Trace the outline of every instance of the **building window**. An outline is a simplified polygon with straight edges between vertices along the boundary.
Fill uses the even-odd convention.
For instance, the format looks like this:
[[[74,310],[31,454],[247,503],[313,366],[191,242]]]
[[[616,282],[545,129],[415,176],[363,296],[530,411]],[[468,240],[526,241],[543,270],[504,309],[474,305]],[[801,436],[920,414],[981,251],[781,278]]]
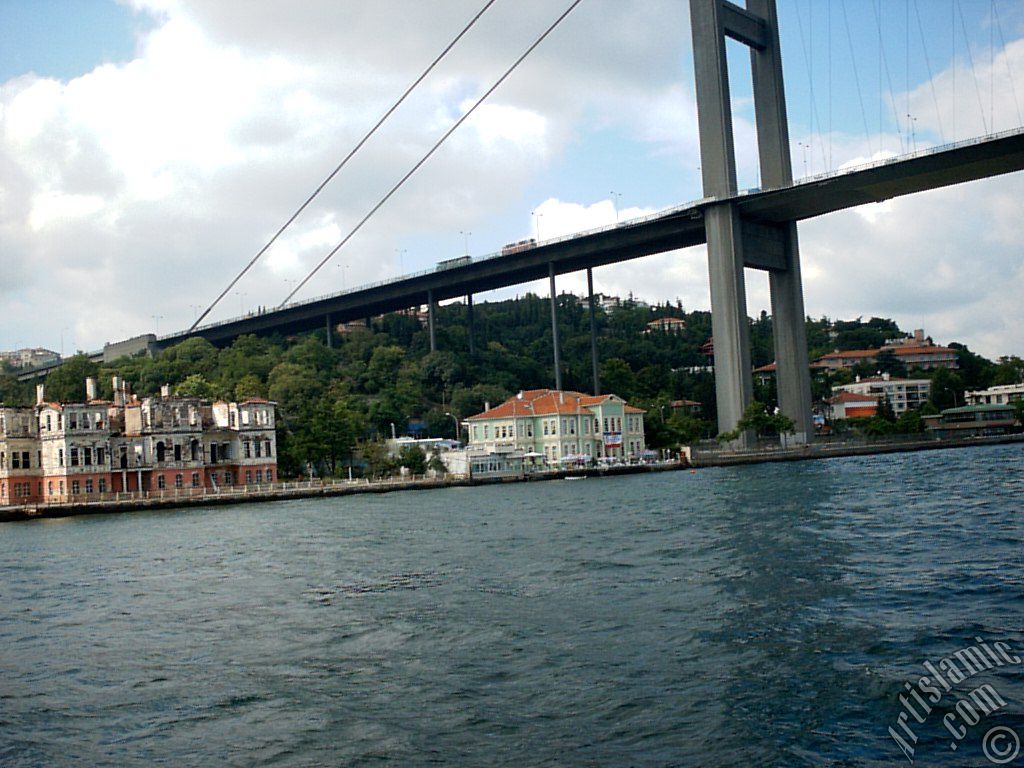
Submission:
[[[191,487],[195,488],[199,487],[200,483],[199,473],[193,472],[191,475]]]
[[[182,449],[180,444],[175,444],[173,452],[175,462],[180,462],[182,459]]]
[[[157,477],[157,487],[162,490],[166,488],[166,477],[162,474]]]
[[[266,479],[268,483],[272,483],[273,481],[273,471],[269,469],[266,472]]]
[[[98,489],[100,493],[105,493],[107,489],[106,486],[106,481],[103,477],[98,480]]]
[[[245,441],[243,444],[243,455],[245,459],[251,458],[251,445],[249,441]]]
[[[545,421],[543,425],[543,433],[544,437],[549,435],[549,425],[547,421]]]
[[[51,496],[53,495],[53,483],[54,482],[50,481],[47,484],[47,494]]]
[[[262,445],[261,441],[257,439],[253,442],[254,448],[254,454],[256,458],[261,458],[262,452]]]
[[[51,414],[48,413],[46,416],[46,428],[47,432],[52,430],[52,425]]]
[[[175,488],[183,488],[183,475],[179,473],[175,475]]]
[[[233,481],[232,474],[230,471],[224,473],[224,479],[223,481],[225,486],[231,486]]]
[[[272,456],[272,447],[271,442],[268,438],[265,442],[265,456],[270,457]]]
[[[252,483],[252,472],[248,469],[245,473],[245,481],[247,485]]]
[[[20,454],[14,450],[11,455],[11,469],[20,469]]]
[[[599,433],[600,431],[600,423],[599,419],[595,416],[594,421],[593,430],[595,434]]]
[[[262,483],[263,478],[263,474],[262,470],[257,470],[256,473],[256,482],[258,483]]]
[[[77,447],[70,447],[70,466],[78,466],[79,462],[79,458],[78,451]]]
[[[94,487],[93,480],[87,479],[85,482],[85,490],[88,495],[94,492]]]
[[[72,491],[72,495],[78,495],[80,492],[80,484],[78,480],[73,480],[71,486]]]
[[[83,457],[85,466],[92,466],[92,451],[91,447],[87,447],[83,449]]]
[[[98,447],[96,450],[96,463],[99,465],[105,465],[105,449],[102,447]]]

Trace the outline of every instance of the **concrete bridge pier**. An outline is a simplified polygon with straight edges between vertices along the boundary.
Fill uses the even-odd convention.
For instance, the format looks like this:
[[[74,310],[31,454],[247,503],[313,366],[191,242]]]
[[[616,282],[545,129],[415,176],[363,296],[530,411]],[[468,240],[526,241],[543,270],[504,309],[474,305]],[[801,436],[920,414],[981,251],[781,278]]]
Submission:
[[[435,352],[437,348],[436,345],[435,318],[437,306],[434,300],[434,296],[433,291],[428,289],[427,295],[428,315],[428,323],[430,346],[430,351]]]
[[[548,266],[549,278],[550,300],[553,342],[554,367],[555,377],[555,387],[558,391],[562,389],[562,377],[560,355],[560,347],[557,317],[557,298],[555,278],[554,263],[550,261]]]
[[[467,295],[467,327],[469,351],[471,356],[475,354],[474,329],[473,296],[471,293]]]
[[[733,203],[723,203],[706,209],[705,226],[709,263],[719,432],[732,432],[752,398],[751,364],[745,294],[744,266],[769,271],[780,410],[794,421],[795,440],[804,441],[813,434],[808,357],[796,223],[792,221],[769,225],[742,217]],[[792,173],[775,0],[748,0],[745,8],[727,0],[690,0],[704,196],[722,199],[736,195],[737,181],[726,49],[726,36],[750,47],[761,186],[769,189],[791,185]],[[744,434],[738,442],[748,445],[752,435]]]
[[[326,344],[328,348],[332,348],[333,343],[332,338],[333,334],[332,329],[332,320],[331,315],[332,314],[328,313],[325,318],[326,332]]]
[[[599,361],[597,343],[595,302],[593,284],[592,268],[587,268],[586,273],[587,277],[589,316],[591,351],[592,363],[593,395],[600,395]]]

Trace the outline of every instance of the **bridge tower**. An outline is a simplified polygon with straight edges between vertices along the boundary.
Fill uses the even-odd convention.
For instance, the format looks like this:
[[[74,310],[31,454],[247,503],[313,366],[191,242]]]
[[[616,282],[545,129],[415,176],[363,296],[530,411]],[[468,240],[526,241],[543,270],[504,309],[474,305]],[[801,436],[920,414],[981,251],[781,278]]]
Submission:
[[[746,220],[732,203],[708,206],[705,218],[710,278],[718,419],[719,431],[732,431],[752,398],[752,378],[744,271],[745,266],[767,269],[769,274],[780,411],[794,421],[796,441],[805,442],[813,433],[809,368],[796,222],[766,223]],[[690,0],[703,189],[706,197],[726,198],[738,192],[726,50],[726,36],[750,47],[756,126],[762,187],[769,189],[792,184],[792,171],[775,0],[747,0],[746,9],[726,0]]]

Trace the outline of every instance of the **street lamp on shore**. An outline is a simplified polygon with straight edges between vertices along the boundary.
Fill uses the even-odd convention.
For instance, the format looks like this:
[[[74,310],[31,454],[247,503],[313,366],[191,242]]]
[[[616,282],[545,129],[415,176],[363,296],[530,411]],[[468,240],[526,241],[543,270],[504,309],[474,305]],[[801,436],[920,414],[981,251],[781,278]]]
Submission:
[[[453,419],[455,426],[455,438],[456,442],[461,442],[461,426],[457,418],[453,414],[449,412],[445,412],[445,415]]]

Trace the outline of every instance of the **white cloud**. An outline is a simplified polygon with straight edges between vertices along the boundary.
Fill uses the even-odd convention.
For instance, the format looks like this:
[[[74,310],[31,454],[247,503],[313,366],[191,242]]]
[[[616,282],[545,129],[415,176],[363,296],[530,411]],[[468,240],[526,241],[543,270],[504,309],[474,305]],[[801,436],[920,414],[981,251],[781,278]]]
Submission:
[[[132,5],[156,19],[131,62],[104,65],[67,82],[27,75],[0,84],[0,297],[13,319],[0,332],[0,347],[57,343],[62,327],[84,348],[151,329],[158,315],[161,332],[186,326],[194,317],[193,305],[211,300],[480,6],[469,0],[432,4],[419,2],[256,4],[241,0],[132,0]],[[543,239],[614,223],[616,211],[607,189],[628,191],[624,199],[642,202],[617,212],[624,219],[677,203],[690,194],[700,161],[689,63],[686,3],[666,0],[637,5],[610,0],[587,0],[523,65],[309,285],[304,297],[395,274],[401,249],[405,270],[422,268],[462,250],[460,231],[473,231],[472,251],[488,252],[538,229]],[[1024,287],[1019,253],[1021,180],[1014,176],[866,207],[800,225],[808,312],[833,316],[889,315],[944,340],[961,339],[988,354],[1024,351],[1024,330],[1014,303]],[[235,315],[240,303],[274,305],[371,207],[556,15],[543,0],[496,5],[320,197],[217,313]],[[595,270],[598,291],[709,306],[703,249],[689,249]],[[909,96],[921,140],[949,129],[955,111],[960,135],[982,128],[971,74],[960,65],[954,101],[951,69],[936,75],[937,112],[929,83],[920,84]],[[867,137],[839,133],[793,137],[794,172],[811,172],[880,158],[900,145],[898,135]],[[1015,41],[977,76],[1005,97],[987,105],[997,129],[1017,121],[1011,85],[1024,86],[1024,41]],[[741,183],[756,184],[754,136],[747,104],[739,93],[735,125]],[[768,307],[766,281],[748,272],[750,313]],[[582,292],[583,275],[561,276],[558,287]]]

